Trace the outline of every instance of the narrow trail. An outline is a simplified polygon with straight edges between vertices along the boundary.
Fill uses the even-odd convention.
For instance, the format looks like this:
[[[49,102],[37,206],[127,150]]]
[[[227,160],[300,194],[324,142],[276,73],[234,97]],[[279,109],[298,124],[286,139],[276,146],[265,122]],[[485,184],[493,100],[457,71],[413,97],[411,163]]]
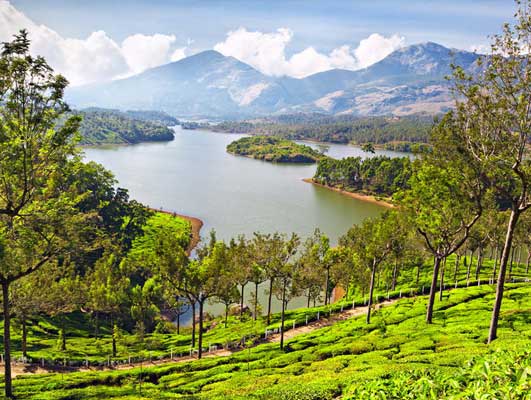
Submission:
[[[33,374],[83,372],[106,371],[127,370],[142,367],[146,368],[155,366],[168,365],[174,363],[179,363],[197,360],[196,356],[181,356],[183,357],[164,358],[155,360],[125,364],[119,364],[115,366],[107,367],[65,367],[61,366],[53,367],[42,367],[37,364],[24,365],[22,364],[12,364],[12,370],[13,376]],[[288,340],[300,335],[308,333],[333,325],[338,322],[363,315],[367,313],[368,306],[351,308],[332,314],[327,317],[321,317],[319,320],[310,322],[306,325],[298,326],[291,328],[287,326],[284,332],[284,341]],[[249,347],[231,350],[221,349],[203,353],[203,358],[220,357],[226,357],[239,352],[249,349]],[[250,348],[253,348],[266,343],[279,343],[281,338],[281,333],[272,333],[265,339],[259,341]],[[402,299],[396,297],[396,299],[384,301],[373,305],[374,311],[393,304]]]

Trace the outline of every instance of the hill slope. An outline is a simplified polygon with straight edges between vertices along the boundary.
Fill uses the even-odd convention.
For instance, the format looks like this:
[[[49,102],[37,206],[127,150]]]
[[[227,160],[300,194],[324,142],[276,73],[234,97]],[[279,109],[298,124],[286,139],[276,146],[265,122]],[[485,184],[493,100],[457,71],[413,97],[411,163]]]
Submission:
[[[276,78],[265,75],[248,65],[232,57],[226,57],[215,51],[206,51],[176,62],[150,69],[138,75],[104,84],[70,88],[67,92],[67,100],[77,107],[97,106],[124,109],[155,109],[186,117],[237,117],[301,111],[306,112],[318,111],[332,114],[347,113],[358,115],[409,114],[421,112],[436,113],[449,107],[451,98],[444,77],[451,72],[450,64],[454,62],[470,70],[474,69],[475,54],[468,52],[449,49],[434,43],[424,43],[397,50],[381,61],[367,68],[358,71],[332,70],[312,75],[302,79],[284,77]]]
[[[158,367],[107,372],[74,373],[63,376],[24,376],[16,379],[15,388],[21,397],[39,399],[94,398],[223,399],[312,399],[355,398],[377,396],[382,389],[388,398],[469,398],[489,394],[491,398],[500,398],[501,393],[512,393],[514,398],[522,398],[529,388],[529,380],[523,371],[529,367],[528,352],[531,347],[531,287],[527,284],[508,284],[498,339],[491,345],[485,344],[494,292],[494,287],[486,285],[446,291],[442,302],[437,303],[434,324],[426,325],[424,321],[425,297],[403,299],[394,305],[377,310],[370,325],[366,325],[363,317],[349,319],[318,330],[290,338],[284,352],[274,343],[265,344],[224,357],[207,358],[199,361],[170,364]],[[471,358],[493,353],[486,358],[493,365],[485,367],[483,359],[476,360],[467,370],[462,369]],[[520,353],[498,353],[506,350]]]

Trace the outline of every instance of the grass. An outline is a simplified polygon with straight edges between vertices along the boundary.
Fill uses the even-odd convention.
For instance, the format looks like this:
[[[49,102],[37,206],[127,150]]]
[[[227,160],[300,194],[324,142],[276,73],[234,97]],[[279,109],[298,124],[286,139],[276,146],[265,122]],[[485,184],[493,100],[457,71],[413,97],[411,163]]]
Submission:
[[[278,344],[268,343],[228,356],[147,368],[135,368],[129,370],[19,376],[14,383],[15,391],[21,398],[44,399],[229,399],[331,399],[340,396],[347,398],[436,398],[454,395],[458,398],[477,398],[474,393],[524,393],[529,375],[522,376],[530,364],[525,355],[531,348],[531,287],[526,284],[508,284],[503,306],[498,340],[490,345],[485,344],[495,289],[490,284],[446,291],[442,302],[437,302],[432,326],[424,323],[426,297],[400,299],[395,305],[377,310],[370,325],[366,325],[363,317],[349,319],[307,334],[297,336],[288,341],[285,351],[279,350]],[[307,309],[294,312],[290,317],[302,318]],[[221,335],[222,327],[216,327],[208,335]],[[233,326],[225,330],[229,336],[238,323],[232,320]],[[468,361],[475,357],[485,357],[474,361],[464,369]],[[240,325],[243,333],[247,328],[248,322]],[[485,371],[485,363],[491,366]],[[504,398],[493,396],[485,398]]]

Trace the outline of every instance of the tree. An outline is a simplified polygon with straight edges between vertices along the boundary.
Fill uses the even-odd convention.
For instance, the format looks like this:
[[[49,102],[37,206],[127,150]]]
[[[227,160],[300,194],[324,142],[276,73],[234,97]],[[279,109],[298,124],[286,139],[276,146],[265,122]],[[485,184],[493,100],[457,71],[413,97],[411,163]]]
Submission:
[[[466,158],[457,158],[455,153],[451,153],[454,140],[440,140],[447,134],[453,139],[452,135],[459,130],[451,119],[445,119],[432,134],[432,141],[435,151],[417,163],[409,184],[410,189],[401,194],[400,201],[402,206],[409,218],[410,223],[416,228],[419,234],[424,241],[426,248],[434,257],[434,264],[426,315],[427,324],[432,322],[433,310],[439,272],[443,260],[461,247],[469,236],[471,229],[478,220],[483,210],[482,199],[484,187],[481,182],[481,175],[468,164]]]
[[[227,327],[227,323],[229,308],[231,305],[237,303],[241,298],[239,290],[238,292],[237,284],[234,278],[235,274],[237,274],[234,264],[227,263],[225,264],[221,264],[221,268],[220,272],[219,281],[216,292],[215,297],[218,301],[224,305],[224,326]],[[232,261],[232,258],[229,254],[228,256]]]
[[[250,252],[250,247],[244,235],[239,235],[237,240],[231,239],[229,246],[229,252],[234,273],[233,278],[240,287],[240,320],[243,316],[245,287],[250,281],[252,272],[252,258]]]
[[[136,327],[140,340],[143,341],[145,333],[153,328],[155,318],[160,312],[158,305],[162,303],[162,288],[159,282],[154,278],[150,278],[142,285],[135,285],[131,290],[130,294],[131,312],[131,316],[136,322]]]
[[[518,8],[515,25],[505,24],[502,34],[494,36],[490,55],[480,58],[480,71],[472,75],[467,74],[462,68],[456,67],[454,71],[454,87],[458,97],[454,119],[461,122],[458,137],[462,145],[460,150],[466,154],[472,162],[485,172],[485,178],[500,200],[510,211],[500,263],[496,291],[488,338],[489,343],[496,339],[498,323],[503,296],[507,266],[511,251],[516,227],[521,215],[531,206],[531,166],[528,143],[531,139],[531,62],[531,3],[527,1],[517,1]]]
[[[87,300],[85,307],[92,312],[95,318],[96,326],[96,338],[99,333],[99,321],[100,313],[109,316],[112,333],[112,356],[116,357],[117,353],[116,332],[118,328],[117,321],[122,305],[127,303],[127,298],[130,281],[126,274],[120,269],[121,259],[113,249],[110,249],[97,261],[93,269],[89,271],[84,280],[86,282]]]
[[[369,295],[366,322],[370,324],[371,311],[375,282],[376,273],[381,264],[392,254],[394,248],[401,245],[399,242],[404,237],[397,233],[400,228],[400,224],[398,220],[398,214],[395,212],[386,212],[376,219],[366,219],[361,226],[355,226],[350,229],[345,236],[341,238],[341,246],[350,246],[356,254],[358,262],[370,270],[370,276]]]
[[[13,282],[38,270],[60,252],[62,247],[61,232],[76,213],[73,205],[75,201],[70,190],[64,191],[59,183],[63,180],[67,165],[76,152],[73,139],[80,123],[79,117],[68,118],[60,127],[56,126],[57,119],[69,109],[62,97],[68,81],[63,77],[55,74],[43,58],[30,56],[30,42],[26,31],[22,31],[10,42],[4,43],[0,59],[0,172],[2,184],[0,188],[0,236],[6,244],[0,269],[0,282],[3,294],[5,380],[5,395],[9,398],[13,397],[11,371],[9,287]]]
[[[300,295],[300,289],[296,284],[301,264],[291,261],[296,254],[299,243],[299,239],[296,234],[292,234],[290,238],[285,240],[282,247],[280,257],[281,263],[277,271],[277,279],[273,288],[273,290],[276,296],[281,302],[281,326],[280,330],[281,334],[280,347],[281,351],[284,347],[284,334],[285,312],[288,302],[294,297]]]

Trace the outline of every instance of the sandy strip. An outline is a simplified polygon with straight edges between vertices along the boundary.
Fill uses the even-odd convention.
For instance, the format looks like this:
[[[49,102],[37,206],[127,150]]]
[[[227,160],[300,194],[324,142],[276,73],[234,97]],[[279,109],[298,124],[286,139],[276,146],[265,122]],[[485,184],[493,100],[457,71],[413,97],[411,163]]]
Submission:
[[[166,210],[150,208],[150,210],[176,216],[186,220],[190,222],[191,226],[192,233],[192,237],[189,245],[187,249],[187,253],[190,254],[193,249],[197,246],[200,241],[200,231],[203,225],[203,221],[198,218],[185,215]]]
[[[370,203],[377,204],[377,205],[389,208],[393,208],[396,206],[384,200],[378,199],[374,196],[351,192],[345,191],[341,189],[325,185],[316,182],[311,178],[306,178],[302,181],[313,184],[320,187],[337,192],[341,194],[352,198]]]

